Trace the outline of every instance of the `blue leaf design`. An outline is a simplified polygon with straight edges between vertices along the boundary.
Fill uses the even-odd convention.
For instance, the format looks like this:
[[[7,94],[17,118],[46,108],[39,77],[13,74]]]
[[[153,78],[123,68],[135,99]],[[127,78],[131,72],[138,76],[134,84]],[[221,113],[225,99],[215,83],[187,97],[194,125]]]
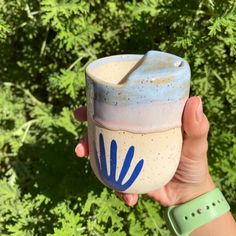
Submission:
[[[133,171],[129,179],[123,185],[122,183],[129,170],[134,154],[135,150],[134,146],[130,146],[126,155],[120,174],[118,180],[116,180],[117,155],[117,144],[115,140],[112,140],[110,146],[110,175],[108,175],[106,159],[106,155],[104,141],[103,136],[100,132],[99,138],[100,156],[100,162],[97,153],[96,147],[94,144],[95,150],[95,155],[96,163],[98,168],[99,174],[101,178],[104,182],[106,184],[110,187],[118,191],[124,191],[130,187],[132,185],[139,175],[142,169],[144,164],[144,160],[142,159],[138,162]]]
[[[103,136],[101,133],[99,136],[100,152],[100,158],[101,170],[104,175],[104,176],[108,176],[107,168],[106,159],[105,147],[104,142]]]
[[[110,148],[110,178],[115,180],[116,176],[116,172],[117,160],[117,144],[115,140],[112,140]]]
[[[128,151],[125,158],[122,169],[120,173],[120,175],[118,181],[119,183],[123,183],[122,182],[126,175],[130,167],[132,159],[133,159],[134,152],[134,148],[135,147],[131,146]]]
[[[126,189],[134,183],[132,182],[134,182],[141,171],[144,163],[144,160],[143,159],[139,161],[134,170],[131,176],[127,182],[122,186]]]

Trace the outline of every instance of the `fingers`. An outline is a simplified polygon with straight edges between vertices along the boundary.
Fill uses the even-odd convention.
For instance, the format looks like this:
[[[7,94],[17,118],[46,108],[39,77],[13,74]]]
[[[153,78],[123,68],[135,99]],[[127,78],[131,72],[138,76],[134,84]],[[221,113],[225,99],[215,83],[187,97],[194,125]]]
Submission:
[[[129,194],[117,192],[115,194],[129,206],[133,206],[137,203],[138,199],[138,195],[136,194]]]
[[[74,116],[76,120],[83,122],[83,121],[87,121],[87,108],[85,107],[79,107],[81,108],[77,108],[74,112]]]
[[[188,99],[185,106],[183,117],[183,126],[184,130],[188,137],[189,136],[195,138],[202,138],[202,137],[206,138],[208,133],[209,128],[209,124],[207,119],[203,112],[203,107],[202,102],[200,97],[196,96]]]
[[[191,159],[194,160],[198,159],[201,157],[206,157],[208,145],[207,139],[209,128],[209,123],[206,117],[203,112],[202,102],[200,97],[193,97],[189,98],[186,104],[183,115],[183,121],[184,139],[182,151],[182,155],[186,156]]]
[[[78,157],[82,157],[90,155],[89,154],[88,138],[87,136],[80,140],[80,143],[76,146],[75,151],[75,152]]]
[[[79,144],[76,146],[75,151],[75,152],[78,157],[82,157],[90,155],[89,154],[88,138],[87,136],[82,139],[81,139]],[[116,192],[116,195],[128,205],[130,206],[134,206],[137,203],[138,199],[138,195],[134,194],[128,194],[120,193]],[[83,121],[87,121],[87,111],[86,107],[80,107],[74,111],[74,116],[76,120],[83,122]]]
[[[88,138],[87,136],[80,140],[80,143],[76,146],[75,151],[75,152],[78,157],[82,157],[87,156],[89,155]],[[80,107],[74,111],[74,116],[76,120],[83,122],[83,121],[87,121],[87,108],[85,107]]]

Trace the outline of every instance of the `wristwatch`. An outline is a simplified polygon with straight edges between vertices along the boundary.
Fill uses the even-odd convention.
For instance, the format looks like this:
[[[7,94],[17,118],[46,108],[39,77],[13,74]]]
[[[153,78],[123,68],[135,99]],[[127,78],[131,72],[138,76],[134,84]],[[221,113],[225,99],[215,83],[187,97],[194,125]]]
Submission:
[[[196,198],[190,201],[183,204],[174,206],[168,207],[165,213],[166,222],[169,229],[173,236],[189,236],[190,233],[201,226],[217,218],[230,210],[230,207],[223,195],[221,191],[217,187],[215,189]]]

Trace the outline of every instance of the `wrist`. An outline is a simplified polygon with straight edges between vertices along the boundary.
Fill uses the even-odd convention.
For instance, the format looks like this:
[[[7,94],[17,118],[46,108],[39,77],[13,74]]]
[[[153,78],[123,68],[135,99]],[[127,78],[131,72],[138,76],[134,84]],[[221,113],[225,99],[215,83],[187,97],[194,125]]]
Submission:
[[[206,193],[211,191],[216,187],[210,175],[211,174],[207,174],[207,176],[203,182],[199,183],[191,184],[191,187],[189,186],[190,184],[186,184],[186,185],[183,190],[182,190],[184,194],[180,197],[178,204],[182,204],[186,202],[190,201]]]
[[[167,225],[173,235],[178,236],[188,236],[196,230],[197,233],[199,233],[199,228],[203,227],[211,222],[224,215],[230,210],[230,207],[223,195],[221,191],[217,188],[214,189],[185,203],[178,205],[172,206],[167,208],[165,214]],[[209,235],[212,230],[204,235]],[[195,235],[202,235],[204,234],[194,234]],[[208,228],[210,226],[205,226]],[[231,235],[230,233],[226,235]],[[216,234],[211,234],[212,235]]]

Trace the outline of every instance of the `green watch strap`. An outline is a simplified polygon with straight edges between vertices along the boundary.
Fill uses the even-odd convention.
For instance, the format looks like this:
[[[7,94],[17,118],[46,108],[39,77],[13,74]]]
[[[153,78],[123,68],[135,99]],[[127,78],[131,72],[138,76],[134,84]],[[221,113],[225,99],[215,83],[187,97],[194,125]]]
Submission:
[[[187,236],[194,230],[220,216],[229,211],[230,207],[223,195],[219,189],[215,188],[215,189],[192,200],[181,205],[172,206],[168,208],[165,214],[167,224],[169,229],[174,236]]]

